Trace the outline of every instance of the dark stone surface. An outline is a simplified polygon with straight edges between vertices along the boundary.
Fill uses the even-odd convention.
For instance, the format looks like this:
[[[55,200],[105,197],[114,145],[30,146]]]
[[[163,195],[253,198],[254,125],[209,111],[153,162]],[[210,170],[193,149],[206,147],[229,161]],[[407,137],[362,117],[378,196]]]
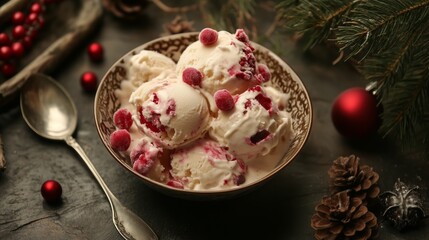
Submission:
[[[81,46],[51,75],[66,87],[78,105],[79,123],[75,136],[115,195],[127,206],[148,222],[161,239],[172,240],[212,239],[312,239],[314,232],[309,224],[316,205],[327,192],[327,171],[333,160],[340,156],[355,154],[360,157],[362,163],[372,166],[380,175],[380,186],[382,191],[392,189],[394,181],[398,178],[420,184],[425,192],[429,182],[428,161],[408,159],[394,152],[396,148],[379,139],[352,143],[343,140],[333,128],[330,118],[331,104],[338,94],[349,87],[365,85],[365,81],[348,64],[330,65],[334,57],[325,49],[304,55],[286,36],[282,47],[285,51],[280,55],[298,74],[306,86],[313,102],[314,118],[312,132],[303,150],[292,163],[262,187],[242,197],[214,202],[197,202],[172,198],[150,189],[120,166],[109,154],[99,138],[94,124],[93,113],[94,93],[84,92],[80,85],[80,75],[86,71],[93,71],[101,78],[111,65],[123,54],[145,42],[160,36],[163,31],[162,25],[175,16],[164,14],[152,6],[147,9],[147,15],[140,20],[129,23],[118,21],[106,14],[99,30],[86,42],[99,41],[105,48],[105,60],[101,63],[92,63],[86,54],[85,44]],[[0,113],[0,129],[8,162],[7,168],[0,176],[0,239],[121,239],[112,222],[110,208],[104,194],[76,153],[63,142],[53,142],[37,136],[25,125],[17,103],[11,108]],[[423,222],[417,229],[404,233],[399,233],[383,222],[380,231],[381,239],[425,239],[429,233],[428,222]],[[57,206],[48,205],[43,200],[39,189],[46,179],[56,179],[63,186],[63,202]],[[203,27],[196,22],[196,29]]]

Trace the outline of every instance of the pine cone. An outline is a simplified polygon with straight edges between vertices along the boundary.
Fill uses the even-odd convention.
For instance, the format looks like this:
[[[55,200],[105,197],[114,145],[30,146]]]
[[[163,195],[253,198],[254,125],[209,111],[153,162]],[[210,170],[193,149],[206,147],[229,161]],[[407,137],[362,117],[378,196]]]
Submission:
[[[336,159],[331,167],[328,172],[330,179],[330,186],[333,193],[335,193],[346,190],[351,190],[350,196],[361,198],[365,205],[367,200],[374,199],[379,195],[380,191],[378,184],[379,175],[370,167],[366,165],[360,166],[359,163],[359,158],[354,155],[351,155],[347,157],[340,157]]]
[[[141,14],[148,5],[150,1],[144,0],[102,0],[103,4],[106,10],[113,14],[115,16],[119,18],[131,19]]]
[[[319,240],[333,240],[337,239],[352,240],[362,240],[373,239],[377,237],[378,229],[378,225],[376,216],[372,212],[368,211],[367,207],[362,204],[362,200],[359,198],[349,196],[348,191],[343,191],[327,197],[324,197],[319,205],[316,206],[316,212],[311,219],[311,227],[316,230],[315,238]]]

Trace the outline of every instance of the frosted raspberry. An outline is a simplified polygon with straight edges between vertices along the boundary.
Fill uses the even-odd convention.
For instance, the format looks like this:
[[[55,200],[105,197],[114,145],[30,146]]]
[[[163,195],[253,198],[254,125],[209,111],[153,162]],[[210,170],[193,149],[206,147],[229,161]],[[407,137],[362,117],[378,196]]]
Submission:
[[[258,64],[257,66],[257,70],[262,77],[262,82],[268,82],[270,80],[271,76],[271,74],[268,67],[264,64]]]
[[[199,35],[199,39],[202,44],[206,46],[208,46],[212,45],[217,42],[218,38],[218,33],[217,31],[210,28],[206,28],[202,30]]]
[[[119,151],[124,151],[128,149],[130,145],[131,141],[131,137],[129,132],[127,130],[123,129],[121,129],[114,131],[110,136],[110,144],[112,148],[113,149]]]
[[[154,163],[155,162],[151,159],[145,157],[145,154],[141,154],[138,159],[138,160],[134,162],[133,167],[134,170],[143,175],[145,175],[150,170]]]
[[[189,67],[185,69],[182,74],[182,79],[183,81],[191,86],[200,86],[201,88],[201,83],[203,76],[203,74],[198,70],[194,68],[190,67]]]
[[[166,184],[169,186],[180,189],[183,189],[184,187],[182,183],[176,180],[169,180]]]
[[[214,94],[214,98],[216,105],[220,110],[224,111],[228,111],[232,109],[235,105],[234,100],[232,96],[229,92],[229,91],[225,89],[223,89],[216,91]]]
[[[132,126],[133,122],[131,113],[126,109],[125,108],[121,108],[116,111],[113,116],[115,126],[121,129],[123,129],[130,130],[128,129]]]
[[[244,43],[248,43],[249,41],[249,39],[247,35],[243,29],[237,29],[235,34],[237,39],[238,40]]]

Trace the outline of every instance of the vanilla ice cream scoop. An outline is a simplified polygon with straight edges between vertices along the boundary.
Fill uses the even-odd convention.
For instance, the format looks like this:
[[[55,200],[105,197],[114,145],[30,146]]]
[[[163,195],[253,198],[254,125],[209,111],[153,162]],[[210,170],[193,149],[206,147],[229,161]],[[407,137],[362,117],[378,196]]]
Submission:
[[[157,141],[164,148],[171,149],[179,147],[203,136],[209,127],[210,119],[210,114],[207,101],[200,91],[181,81],[176,81],[175,76],[172,75],[166,78],[156,78],[151,81],[144,83],[130,95],[130,102],[135,106],[135,111],[133,114],[133,119],[139,129],[148,136]]]
[[[221,147],[217,142],[207,139],[203,139],[197,141],[191,145],[177,150],[171,155],[171,165],[172,169],[170,171],[172,178],[180,184],[181,184],[184,189],[199,190],[212,190],[228,188],[242,184],[245,180],[246,166],[243,162],[237,159],[230,153],[226,149]]]
[[[156,77],[162,73],[164,74],[169,72],[172,73],[176,67],[175,62],[170,58],[157,52],[148,50],[143,50],[138,53],[130,58],[129,63],[128,77],[133,86],[137,88],[143,83],[151,80]]]
[[[183,71],[187,68],[191,67],[200,71],[203,76],[201,83],[202,88],[212,94],[220,89],[226,89],[233,94],[244,92],[248,88],[258,84],[261,80],[262,76],[258,72],[256,59],[253,53],[253,48],[243,30],[240,29],[234,34],[224,31],[217,32],[217,41],[210,45],[206,45],[200,40],[189,45],[182,54],[177,64],[176,71],[178,75],[182,75]]]
[[[236,98],[235,105],[230,111],[219,111],[217,118],[212,121],[211,127],[209,132],[211,137],[220,143],[221,146],[227,147],[232,154],[246,162],[248,162],[259,156],[263,156],[269,153],[272,149],[278,145],[279,141],[283,138],[289,138],[291,133],[290,119],[285,111],[279,111],[275,102],[274,103],[261,86],[256,86],[235,97]]]

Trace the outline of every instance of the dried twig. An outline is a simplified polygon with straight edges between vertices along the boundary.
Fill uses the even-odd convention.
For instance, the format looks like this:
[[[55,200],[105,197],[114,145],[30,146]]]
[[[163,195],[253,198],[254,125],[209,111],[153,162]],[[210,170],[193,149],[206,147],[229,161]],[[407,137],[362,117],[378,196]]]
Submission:
[[[163,11],[169,13],[181,13],[186,12],[197,9],[198,4],[193,4],[188,6],[176,7],[171,7],[167,5],[160,0],[152,0],[153,3],[159,8]]]
[[[2,140],[1,135],[0,136],[0,171],[3,171],[5,169],[6,165],[6,161],[4,156],[4,152]]]

